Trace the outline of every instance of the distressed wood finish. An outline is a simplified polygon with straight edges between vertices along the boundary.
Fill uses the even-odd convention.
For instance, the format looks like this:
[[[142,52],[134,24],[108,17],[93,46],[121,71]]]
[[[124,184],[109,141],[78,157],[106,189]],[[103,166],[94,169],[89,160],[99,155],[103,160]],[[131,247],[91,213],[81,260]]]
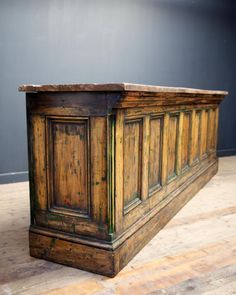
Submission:
[[[44,86],[24,85],[18,89],[27,92],[27,105],[31,207],[30,252],[32,256],[49,260],[110,276],[117,274],[129,261],[185,204],[217,171],[217,160],[216,151],[219,104],[227,93],[222,91],[213,91],[182,88],[160,87],[120,83],[112,84],[42,85]]]
[[[49,150],[47,152],[49,159],[49,183],[51,184],[50,199],[50,206],[51,210],[56,210],[65,209],[69,212],[74,211],[80,214],[89,215],[89,205],[90,203],[88,157],[89,148],[88,139],[88,119],[80,119],[76,120],[72,119],[54,119],[50,118],[47,128],[49,133],[48,138],[48,146]],[[63,156],[68,154],[68,157]],[[51,178],[54,180],[50,182]]]

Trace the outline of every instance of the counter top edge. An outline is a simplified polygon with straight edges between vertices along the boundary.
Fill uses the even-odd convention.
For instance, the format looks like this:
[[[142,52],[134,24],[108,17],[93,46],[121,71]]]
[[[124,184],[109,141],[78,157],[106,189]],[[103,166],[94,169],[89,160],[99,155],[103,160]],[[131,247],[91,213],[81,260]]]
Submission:
[[[22,92],[84,92],[82,91],[89,92],[95,92],[99,91],[108,92],[120,92],[124,91],[131,92],[143,92],[164,93],[179,93],[196,94],[215,95],[219,95],[224,96],[228,95],[228,91],[210,90],[199,89],[180,87],[173,87],[159,86],[138,84],[124,83],[114,83],[102,84],[95,83],[91,84],[54,84],[42,85],[24,84],[19,86],[18,90]]]

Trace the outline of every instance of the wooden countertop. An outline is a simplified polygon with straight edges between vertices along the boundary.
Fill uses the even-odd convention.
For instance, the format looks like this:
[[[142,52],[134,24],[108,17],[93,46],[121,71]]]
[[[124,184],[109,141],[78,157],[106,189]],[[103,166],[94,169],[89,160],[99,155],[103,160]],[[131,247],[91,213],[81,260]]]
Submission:
[[[148,85],[139,84],[123,83],[112,83],[102,84],[95,83],[91,84],[59,84],[37,85],[30,84],[26,85],[20,85],[18,90],[24,92],[83,92],[87,92],[92,91],[96,92],[100,91],[117,92],[143,92],[164,93],[178,93],[195,94],[216,95],[224,96],[228,94],[228,91],[211,90],[195,89],[191,88],[175,87],[171,87]]]

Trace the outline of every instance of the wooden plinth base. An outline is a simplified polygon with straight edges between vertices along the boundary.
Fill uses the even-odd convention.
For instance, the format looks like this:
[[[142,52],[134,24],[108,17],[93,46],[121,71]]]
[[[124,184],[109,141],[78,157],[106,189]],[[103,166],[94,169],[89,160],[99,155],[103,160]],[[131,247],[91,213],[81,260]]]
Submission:
[[[76,241],[71,241],[71,238],[65,234],[59,235],[32,227],[29,234],[30,246],[30,256],[48,260],[100,274],[113,277],[150,241],[187,202],[216,174],[218,167],[218,162],[216,161],[195,177],[194,176],[191,182],[178,190],[178,194],[158,212],[137,230],[125,239],[116,240],[105,246],[101,243],[91,243],[86,244],[86,240],[82,242]]]

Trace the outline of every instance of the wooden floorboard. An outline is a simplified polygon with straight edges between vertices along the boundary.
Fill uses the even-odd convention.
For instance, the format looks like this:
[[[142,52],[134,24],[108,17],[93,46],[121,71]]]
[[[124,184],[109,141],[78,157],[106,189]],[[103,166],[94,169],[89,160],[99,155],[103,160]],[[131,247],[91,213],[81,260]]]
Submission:
[[[220,158],[220,168],[218,174],[187,204],[165,228],[151,240],[135,258],[114,278],[108,278],[46,261],[29,257],[28,246],[29,204],[28,182],[0,185],[0,294],[94,294],[104,295],[109,294],[192,294],[221,295],[236,294],[236,157]]]

